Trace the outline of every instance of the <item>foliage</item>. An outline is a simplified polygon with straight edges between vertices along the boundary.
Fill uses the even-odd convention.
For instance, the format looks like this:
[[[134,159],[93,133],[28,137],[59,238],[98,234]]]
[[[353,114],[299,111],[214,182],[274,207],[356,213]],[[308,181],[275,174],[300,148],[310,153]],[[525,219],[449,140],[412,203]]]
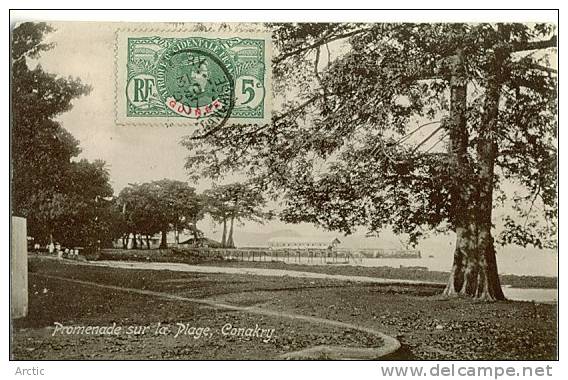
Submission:
[[[261,222],[269,215],[262,210],[266,203],[261,192],[248,184],[240,183],[233,183],[229,184],[216,186],[204,192],[204,196],[207,200],[207,211],[215,221],[221,222],[226,218],[233,218],[239,221],[245,219],[257,222]]]
[[[31,60],[38,58],[41,53],[53,47],[53,44],[43,42],[45,34],[54,30],[45,23],[21,23],[12,30],[12,45],[11,110],[12,114],[11,135],[12,214],[26,217],[28,221],[28,234],[45,243],[52,238],[69,245],[95,245],[99,240],[109,241],[111,233],[112,208],[109,200],[113,192],[109,184],[109,175],[102,161],[89,162],[85,160],[72,161],[80,153],[79,142],[54,119],[71,108],[73,99],[90,92],[90,88],[78,79],[57,77],[44,71],[39,65],[30,70]]]
[[[263,211],[266,203],[261,191],[250,183],[231,183],[224,185],[219,185],[205,191],[203,195],[206,203],[206,209],[216,223],[222,223],[224,228],[222,242],[222,247],[234,247],[233,234],[233,226],[235,221],[239,222],[245,220],[249,220],[261,223],[272,217],[272,213]],[[226,229],[228,220],[230,223],[230,228],[228,238]]]
[[[117,203],[121,206],[124,220],[122,233],[128,233],[148,235],[153,235],[159,232],[166,232],[171,229],[178,231],[187,228],[196,233],[197,229],[196,222],[203,217],[203,203],[201,198],[195,193],[195,189],[189,186],[186,182],[165,179],[147,183],[137,184],[131,184],[120,192]]]
[[[186,137],[182,142],[191,152],[186,164],[187,169],[215,178],[236,171],[249,176],[262,188],[283,201],[282,219],[289,222],[305,221],[348,233],[361,226],[374,233],[391,226],[397,233],[409,233],[414,242],[427,230],[453,230],[460,211],[450,209],[451,188],[458,178],[449,166],[448,123],[450,81],[457,65],[456,50],[462,55],[463,67],[458,67],[467,86],[466,135],[468,165],[459,180],[478,186],[483,144],[487,141],[497,146],[494,183],[497,188],[518,185],[526,190],[522,202],[509,192],[502,192],[511,212],[503,224],[499,242],[554,247],[556,238],[557,198],[556,193],[557,132],[556,74],[552,64],[556,42],[554,26],[546,24],[286,24],[272,24],[277,53],[274,65],[276,99],[284,100],[270,125],[228,125],[202,140],[196,135]],[[496,134],[481,137],[487,103],[487,87],[497,82],[501,89],[499,102]],[[343,52],[334,58],[329,52],[331,44],[333,50]]]

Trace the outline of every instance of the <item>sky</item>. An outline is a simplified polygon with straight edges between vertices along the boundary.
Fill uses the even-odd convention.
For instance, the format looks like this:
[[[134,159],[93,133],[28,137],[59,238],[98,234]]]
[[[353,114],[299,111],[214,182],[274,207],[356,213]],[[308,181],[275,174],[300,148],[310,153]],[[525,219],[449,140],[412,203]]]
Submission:
[[[185,159],[188,153],[179,143],[182,137],[190,134],[193,127],[121,126],[114,123],[115,75],[115,30],[121,24],[99,23],[67,23],[51,23],[57,30],[47,36],[47,41],[56,43],[52,50],[43,53],[39,61],[45,71],[65,77],[79,77],[83,82],[92,86],[92,92],[88,95],[74,100],[72,110],[61,115],[58,119],[62,126],[80,141],[82,151],[80,158],[105,160],[110,173],[111,183],[116,194],[129,183],[144,182],[165,178],[188,181],[188,176],[184,168]],[[238,232],[247,233],[268,232],[286,229],[304,235],[340,235],[332,233],[328,233],[309,224],[292,225],[272,220],[264,225],[249,223],[237,227],[236,242],[239,243]],[[430,251],[447,258],[449,268],[451,262],[453,234],[433,237],[421,245]],[[207,219],[201,222],[200,226],[206,233],[219,239],[220,229]],[[383,236],[385,243],[390,246],[399,239],[387,230]],[[538,250],[526,250],[515,247],[508,247],[503,252],[518,252],[523,255]],[[196,187],[202,191],[206,185],[202,184]],[[361,233],[362,245],[367,245]],[[430,131],[426,129],[421,134],[426,134]],[[335,49],[342,49],[338,44]]]
[[[115,33],[120,24],[104,23],[51,23],[57,30],[46,36],[46,42],[53,42],[56,46],[51,50],[43,53],[38,62],[45,71],[63,76],[79,77],[83,82],[92,86],[91,94],[74,100],[72,110],[61,115],[58,120],[80,143],[82,151],[79,157],[91,160],[102,159],[106,162],[110,173],[111,183],[116,194],[130,183],[140,183],[165,178],[185,181],[189,180],[184,165],[188,152],[179,142],[183,136],[191,134],[193,127],[124,126],[115,124],[114,118],[115,78]],[[273,221],[262,226],[255,223],[248,223],[237,228],[252,232],[260,230],[273,231],[288,229],[299,231],[303,234],[325,234],[325,231],[308,224],[294,225]],[[199,227],[216,235],[220,234],[219,228],[212,225],[211,220],[204,220]],[[199,191],[207,187],[208,183],[202,183],[196,186]]]
[[[185,127],[164,128],[160,127],[118,126],[114,123],[114,101],[115,95],[114,80],[114,35],[115,29],[108,24],[88,23],[55,24],[57,31],[49,35],[49,40],[55,42],[56,47],[42,55],[40,62],[44,70],[66,76],[78,77],[93,88],[92,92],[88,95],[73,101],[73,109],[60,117],[61,124],[79,140],[82,150],[81,157],[89,159],[103,158],[107,163],[111,174],[112,185],[116,193],[129,184],[135,182],[143,182],[163,178],[187,180],[187,176],[183,166],[187,151],[179,144],[180,138],[192,132]]]

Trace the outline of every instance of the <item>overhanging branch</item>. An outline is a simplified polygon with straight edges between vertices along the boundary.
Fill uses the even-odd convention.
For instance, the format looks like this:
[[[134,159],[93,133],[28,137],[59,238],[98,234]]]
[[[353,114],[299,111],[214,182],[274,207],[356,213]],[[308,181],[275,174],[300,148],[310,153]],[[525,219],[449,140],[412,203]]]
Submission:
[[[316,94],[298,106],[291,109],[275,117],[271,120],[275,123],[285,118],[291,114],[302,110],[311,104],[316,100],[322,96],[320,94]]]
[[[551,39],[540,41],[523,42],[519,43],[520,42],[513,43],[513,46],[511,52],[516,52],[533,50],[537,50],[555,47],[557,47],[557,36],[555,35],[550,38]]]
[[[311,104],[323,95],[317,94],[300,104],[300,105],[272,118],[272,123],[276,123],[281,120],[294,113],[302,110]],[[200,135],[191,137],[190,140],[199,140],[204,139],[214,134],[221,129],[222,126],[218,126]],[[272,124],[269,123],[267,124],[263,124],[251,131],[245,132],[238,137],[244,137],[252,135],[261,131],[267,128]]]
[[[278,64],[294,55],[310,50],[331,42],[342,39],[346,38],[369,31],[372,28],[361,28],[349,32],[333,35],[329,37],[320,39],[312,44],[294,50],[283,54],[275,58],[273,61],[276,64]]]
[[[444,123],[443,123],[433,131],[423,140],[412,150],[411,154],[413,154],[423,145],[428,141],[439,131],[445,127]]]
[[[553,68],[542,65],[534,64],[529,66],[531,67],[529,68],[546,72],[550,74],[558,74],[558,70]]]

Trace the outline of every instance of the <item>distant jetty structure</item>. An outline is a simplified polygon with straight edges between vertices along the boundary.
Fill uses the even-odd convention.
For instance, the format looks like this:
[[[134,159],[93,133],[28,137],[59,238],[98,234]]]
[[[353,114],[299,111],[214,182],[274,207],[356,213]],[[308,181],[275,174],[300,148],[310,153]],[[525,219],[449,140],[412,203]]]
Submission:
[[[337,238],[328,239],[324,238],[296,237],[276,237],[268,240],[269,249],[273,250],[278,249],[305,249],[332,250],[338,246],[342,242]]]
[[[275,237],[268,240],[268,247],[270,251],[281,250],[304,251],[320,251],[324,250],[331,252],[364,258],[421,258],[421,252],[418,250],[414,250],[390,248],[351,248],[341,247],[341,242],[337,237],[333,238],[311,237],[295,237]]]

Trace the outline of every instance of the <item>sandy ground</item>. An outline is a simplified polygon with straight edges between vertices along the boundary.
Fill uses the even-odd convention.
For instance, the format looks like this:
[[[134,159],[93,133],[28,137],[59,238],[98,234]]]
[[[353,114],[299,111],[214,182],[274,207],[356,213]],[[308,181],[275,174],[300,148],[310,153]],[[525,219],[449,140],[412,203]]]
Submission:
[[[142,269],[165,270],[200,273],[211,273],[245,275],[270,276],[321,279],[367,283],[382,284],[420,285],[439,286],[444,286],[446,282],[438,281],[434,281],[386,278],[355,275],[351,275],[320,273],[312,271],[308,272],[309,267],[301,271],[290,269],[285,269],[266,267],[220,266],[194,265],[179,263],[151,262],[102,261],[98,261],[91,263],[94,265],[106,266],[115,268],[130,269]],[[507,298],[511,300],[522,301],[537,301],[545,303],[552,303],[557,302],[557,289],[521,289],[505,287],[503,290]],[[294,264],[290,267],[294,268]]]
[[[440,282],[400,279],[393,279],[362,276],[331,274],[301,271],[286,269],[262,268],[233,267],[221,266],[192,265],[180,263],[138,262],[114,261],[97,261],[91,263],[91,265],[104,266],[113,268],[151,270],[164,270],[199,273],[209,273],[247,275],[286,277],[320,279],[371,283],[380,284],[401,284],[424,285],[444,285]]]

